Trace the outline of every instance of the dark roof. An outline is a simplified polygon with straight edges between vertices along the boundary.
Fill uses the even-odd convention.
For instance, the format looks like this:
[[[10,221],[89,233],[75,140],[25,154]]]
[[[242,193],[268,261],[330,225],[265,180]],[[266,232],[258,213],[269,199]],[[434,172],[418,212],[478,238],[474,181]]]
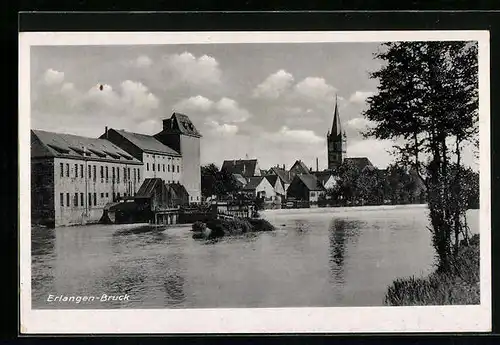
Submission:
[[[310,172],[309,168],[305,165],[305,163],[300,160],[297,160],[292,166],[291,170],[296,166],[300,169],[297,169],[303,173],[308,174],[310,173]]]
[[[151,198],[155,189],[158,185],[163,184],[163,180],[160,178],[146,178],[143,182],[138,191],[134,197],[135,198]]]
[[[353,157],[349,158],[345,158],[344,160],[346,163],[350,163],[357,167],[359,170],[363,170],[364,168],[368,166],[373,167],[373,165],[370,160],[366,157]]]
[[[109,141],[103,139],[91,138],[67,134],[57,133],[39,130],[31,130],[31,158],[51,157],[72,158],[92,160],[111,161],[120,161],[129,164],[143,164],[139,161],[120,148]]]
[[[296,176],[296,178],[300,179],[305,186],[310,190],[308,191],[324,191],[325,189],[319,181],[314,175],[310,174],[301,174]]]
[[[180,156],[180,154],[171,148],[165,145],[151,135],[140,134],[123,130],[119,130],[109,129],[115,131],[143,151],[149,153],[157,153],[174,156]],[[105,138],[102,135],[101,138]]]
[[[249,177],[254,176],[254,172],[256,171],[257,159],[250,160],[225,160],[222,165],[221,169],[233,174],[239,174],[245,177]]]
[[[172,188],[177,196],[180,197],[185,196],[189,196],[189,194],[183,185],[179,183],[170,183],[172,184],[168,184],[168,187]]]
[[[323,184],[327,182],[329,178],[333,175],[333,173],[329,171],[316,171],[312,173],[319,181],[323,183]]]
[[[277,181],[279,177],[276,175],[266,175],[265,177],[273,187],[276,185],[276,181]]]
[[[274,167],[270,169],[282,180],[283,183],[289,184],[291,183],[290,172],[283,169],[275,167]]]
[[[187,115],[180,113],[174,112],[170,118],[163,120],[163,130],[159,133],[155,135],[160,135],[163,133],[178,133],[191,136],[197,137],[201,137],[201,135]]]
[[[331,131],[329,134],[333,136],[340,136],[342,131],[341,127],[341,123],[338,108],[338,101],[336,96],[335,110],[334,108],[334,116]]]
[[[242,185],[246,185],[247,181],[241,174],[232,174],[233,178]]]
[[[243,188],[243,190],[255,190],[260,183],[261,183],[264,178],[265,177],[259,176],[255,177],[250,177],[248,182]]]

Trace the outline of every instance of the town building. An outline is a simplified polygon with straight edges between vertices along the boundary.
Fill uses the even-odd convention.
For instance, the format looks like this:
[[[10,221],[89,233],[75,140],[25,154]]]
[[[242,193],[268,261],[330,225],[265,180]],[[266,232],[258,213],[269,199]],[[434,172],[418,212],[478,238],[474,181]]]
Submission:
[[[342,130],[339,112],[338,107],[338,102],[336,98],[333,121],[331,130],[327,134],[327,147],[328,169],[334,170],[343,163],[346,152],[346,134]]]
[[[366,170],[372,170],[377,169],[367,157],[351,157],[349,158],[345,158],[345,162],[346,164],[350,164],[356,168],[361,172],[363,172]]]
[[[292,178],[292,176],[289,170],[288,171],[286,170],[284,165],[283,164],[283,168],[277,167],[279,166],[273,167],[269,170],[269,174],[278,176],[283,186],[285,194],[284,195],[285,199],[287,196],[287,191],[290,185]]]
[[[163,130],[153,136],[163,144],[177,152],[183,157],[180,162],[179,175],[180,181],[187,191],[189,195],[189,203],[201,203],[201,182],[200,159],[200,140],[202,136],[187,115],[174,112],[170,118],[163,120]]]
[[[326,190],[332,189],[332,188],[336,187],[337,184],[337,180],[333,172],[329,171],[316,171],[312,173],[321,183]]]
[[[290,174],[292,178],[296,176],[294,175],[305,174],[310,174],[311,170],[311,169],[307,167],[303,161],[299,160],[297,160],[292,166],[290,169]]]
[[[38,130],[31,130],[31,202],[32,222],[49,226],[55,226],[90,223],[99,221],[103,213],[103,209],[105,205],[120,198],[133,196],[139,188],[143,180],[142,169],[142,162],[107,140],[83,137],[74,135],[56,133]]]
[[[257,176],[261,176],[261,170],[257,159],[247,159],[243,160],[239,159],[237,160],[225,160],[222,165],[221,169],[229,173],[234,174],[238,174],[246,178],[251,177]]]
[[[276,195],[280,197],[280,198],[284,198],[285,196],[285,190],[283,185],[280,179],[277,175],[267,175],[263,177],[265,177],[273,187]]]
[[[265,201],[274,201],[276,197],[276,193],[274,188],[269,181],[265,177],[261,176],[256,176],[247,178],[248,182],[241,191],[249,197],[254,198],[264,198]]]
[[[297,200],[306,201],[310,204],[313,203],[317,203],[322,195],[325,195],[326,191],[322,184],[314,175],[310,174],[297,174],[293,179],[288,189],[287,193],[287,197],[292,198]]]
[[[161,178],[166,184],[175,183],[181,183],[183,174],[182,165],[182,156],[176,151],[160,142],[154,136],[130,132],[123,130],[110,129],[106,128],[104,134],[99,138],[108,140],[142,162],[143,162],[143,178]]]

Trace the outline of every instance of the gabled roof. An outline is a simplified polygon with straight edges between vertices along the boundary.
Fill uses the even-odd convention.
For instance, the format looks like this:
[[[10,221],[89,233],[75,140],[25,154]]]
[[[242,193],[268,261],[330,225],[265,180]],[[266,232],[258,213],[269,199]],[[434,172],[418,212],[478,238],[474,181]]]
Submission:
[[[154,191],[159,185],[163,184],[163,180],[160,178],[146,178],[141,185],[139,189],[135,195],[134,198],[151,198],[153,195]]]
[[[253,159],[249,160],[225,160],[222,165],[221,169],[233,174],[239,174],[245,177],[249,177],[254,176],[258,162],[257,163],[257,159]]]
[[[177,133],[197,137],[201,137],[201,135],[187,115],[178,112],[174,112],[170,118],[163,120],[163,130],[159,133],[155,135],[160,135],[163,133]]]
[[[118,161],[130,164],[143,164],[139,161],[120,148],[109,141],[103,139],[91,138],[69,134],[57,133],[39,130],[31,130],[31,158],[53,157],[108,161]]]
[[[156,154],[162,154],[174,156],[180,156],[180,154],[171,148],[165,145],[151,135],[148,135],[120,130],[108,129],[116,132],[123,137],[132,143],[144,152]],[[105,139],[105,133],[101,138]]]
[[[370,160],[366,157],[349,157],[351,158],[346,158],[343,160],[347,163],[351,163],[352,164],[360,170],[362,170],[367,167],[374,167]]]
[[[295,175],[297,176],[295,178],[300,179],[300,180],[306,187],[309,191],[324,191],[325,189],[321,183],[314,175],[310,174],[303,174],[299,175]]]
[[[280,178],[283,183],[289,184],[291,183],[291,179],[290,172],[280,168],[274,167],[270,169],[270,170]]]
[[[173,189],[177,197],[188,196],[189,196],[189,194],[183,185],[179,183],[171,183],[167,185],[167,186]]]
[[[297,173],[300,173],[309,174],[310,172],[309,168],[305,165],[305,163],[300,160],[298,160],[291,166],[293,167],[289,170],[293,170],[296,166],[299,172]]]
[[[243,185],[243,186],[247,184],[247,180],[240,174],[232,174],[233,178],[242,185]]]
[[[316,171],[312,173],[319,181],[323,183],[323,184],[327,182],[332,175],[333,177],[333,173],[329,171]]]
[[[260,184],[264,178],[265,177],[259,176],[255,176],[257,177],[250,177],[248,182],[243,188],[243,190],[247,190],[247,191],[251,190],[255,190]]]
[[[280,178],[276,175],[266,175],[265,177],[273,187],[276,185],[276,181]]]

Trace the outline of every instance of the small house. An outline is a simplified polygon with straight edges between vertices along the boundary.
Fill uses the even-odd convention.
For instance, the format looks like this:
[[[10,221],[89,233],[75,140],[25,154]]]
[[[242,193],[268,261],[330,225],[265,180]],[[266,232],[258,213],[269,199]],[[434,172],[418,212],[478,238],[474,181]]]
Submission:
[[[287,192],[287,197],[296,199],[297,200],[307,201],[310,203],[317,203],[320,196],[325,194],[326,190],[322,184],[314,175],[310,174],[300,174],[295,176],[290,185]]]
[[[269,181],[269,180],[264,177],[260,176],[254,177],[248,177],[248,183],[243,187],[242,192],[246,194],[248,197],[257,198],[262,198],[268,201],[276,199],[276,193],[273,185]]]
[[[335,177],[333,172],[329,171],[315,171],[317,172],[313,172],[313,174],[321,183],[326,190],[332,189],[333,188],[337,185],[337,181]]]
[[[221,172],[223,170],[231,174],[239,174],[245,178],[255,176],[261,176],[261,170],[258,163],[257,159],[248,159],[244,160],[238,159],[240,160],[225,160],[221,168]]]

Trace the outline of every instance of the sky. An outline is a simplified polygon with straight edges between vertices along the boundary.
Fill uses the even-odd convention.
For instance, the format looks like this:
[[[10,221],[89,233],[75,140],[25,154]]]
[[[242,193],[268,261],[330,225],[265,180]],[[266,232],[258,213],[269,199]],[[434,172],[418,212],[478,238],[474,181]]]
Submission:
[[[362,115],[368,97],[377,91],[377,80],[370,79],[369,72],[378,70],[382,64],[373,57],[380,45],[376,43],[282,43],[235,44],[224,44],[109,46],[35,46],[31,48],[31,128],[94,137],[103,135],[105,126],[146,134],[155,134],[162,129],[162,119],[169,118],[174,110],[188,115],[201,134],[201,164],[214,163],[220,167],[225,159],[258,159],[261,169],[284,164],[289,168],[298,158],[314,169],[318,158],[320,170],[327,167],[326,135],[332,124],[334,107],[337,98],[343,128],[347,136],[347,157],[368,157],[376,167],[384,168],[395,159],[390,153],[394,142],[363,138],[361,134],[370,124]],[[471,150],[465,150],[464,161],[469,165],[476,164]]]

